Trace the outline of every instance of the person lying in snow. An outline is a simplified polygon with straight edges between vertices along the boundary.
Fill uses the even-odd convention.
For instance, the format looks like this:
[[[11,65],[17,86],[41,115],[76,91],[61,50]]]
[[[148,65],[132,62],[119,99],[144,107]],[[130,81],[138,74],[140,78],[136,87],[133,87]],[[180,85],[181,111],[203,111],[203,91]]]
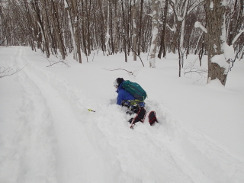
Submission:
[[[126,81],[122,78],[117,78],[114,82],[114,86],[117,90],[116,92],[118,93],[117,100],[117,104],[128,108],[128,111],[125,113],[132,115],[132,114],[136,114],[135,117],[134,117],[129,120],[129,124],[130,122],[132,126],[131,127],[136,123],[140,121],[140,122],[144,122],[144,121],[146,114],[145,105],[144,100],[139,100],[131,93],[128,90],[125,86],[125,83],[127,83],[131,81]],[[152,110],[149,114],[149,121],[150,125],[153,125],[156,121],[157,123],[156,113],[153,111]],[[142,92],[144,92],[145,97],[142,98],[145,99],[146,95],[146,94],[142,88],[141,87]],[[139,85],[136,83],[131,83],[134,84]]]

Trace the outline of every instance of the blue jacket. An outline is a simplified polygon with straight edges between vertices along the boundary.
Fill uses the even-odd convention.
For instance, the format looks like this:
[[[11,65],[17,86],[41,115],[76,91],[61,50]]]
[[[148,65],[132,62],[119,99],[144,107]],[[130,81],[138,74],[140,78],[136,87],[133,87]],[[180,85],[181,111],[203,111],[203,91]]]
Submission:
[[[117,91],[118,94],[117,99],[117,103],[118,105],[122,105],[122,102],[125,101],[131,100],[135,100],[135,97],[128,92],[122,88],[122,85],[123,81],[118,88]],[[139,104],[142,108],[143,106],[144,108],[145,104],[144,102],[140,102]]]

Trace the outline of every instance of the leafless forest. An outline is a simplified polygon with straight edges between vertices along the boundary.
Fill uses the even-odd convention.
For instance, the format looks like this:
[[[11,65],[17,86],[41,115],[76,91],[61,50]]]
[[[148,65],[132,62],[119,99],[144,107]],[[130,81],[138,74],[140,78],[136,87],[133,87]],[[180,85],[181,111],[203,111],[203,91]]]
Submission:
[[[84,61],[81,52],[89,56],[93,50],[101,50],[104,54],[109,55],[119,53],[124,53],[126,62],[128,55],[133,55],[135,60],[139,58],[141,53],[150,53],[150,67],[155,67],[154,61],[156,57],[160,58],[165,57],[167,53],[171,52],[179,55],[179,77],[181,74],[181,69],[184,65],[184,58],[189,54],[195,54],[199,56],[199,62],[201,65],[201,59],[203,55],[208,55],[209,64],[208,75],[210,79],[219,79],[224,86],[227,74],[221,66],[215,63],[211,63],[211,58],[215,55],[223,54],[223,43],[234,48],[235,58],[231,60],[226,58],[226,62],[231,62],[244,57],[244,11],[244,4],[243,0],[155,0],[0,0],[0,46],[25,45],[30,46],[33,50],[40,49],[49,57],[52,54],[61,54],[63,61],[68,54],[72,52],[76,60],[81,63]]]

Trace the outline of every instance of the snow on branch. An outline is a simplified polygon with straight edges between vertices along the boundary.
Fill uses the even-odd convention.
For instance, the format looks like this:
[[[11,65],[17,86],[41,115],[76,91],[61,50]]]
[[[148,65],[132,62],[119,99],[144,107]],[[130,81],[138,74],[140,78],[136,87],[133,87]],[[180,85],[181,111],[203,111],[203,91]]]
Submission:
[[[196,1],[194,2],[190,5],[189,5],[188,9],[189,7],[188,13],[186,14],[190,14],[190,12],[191,12],[196,8],[204,4],[206,2],[203,0],[199,1]]]
[[[207,29],[199,22],[197,20],[194,25],[195,28],[200,28],[203,32],[207,33]]]
[[[232,45],[235,43],[244,31],[244,29],[240,31],[235,37],[232,42]]]
[[[193,69],[189,70],[186,70],[185,69],[184,74],[195,73],[200,74],[198,75],[205,74],[207,73],[207,70],[205,69]]]
[[[228,73],[230,69],[230,65],[227,61],[224,54],[219,54],[221,55],[215,55],[211,58],[211,62],[214,63],[218,64],[219,66],[225,69],[224,74],[227,74]]]
[[[235,53],[233,45],[228,45],[225,41],[222,45],[222,49],[225,59],[228,63],[231,62],[233,62],[235,59]]]
[[[170,31],[175,32],[176,32],[176,28],[174,23],[173,27],[170,27],[167,23],[166,25],[167,27]]]

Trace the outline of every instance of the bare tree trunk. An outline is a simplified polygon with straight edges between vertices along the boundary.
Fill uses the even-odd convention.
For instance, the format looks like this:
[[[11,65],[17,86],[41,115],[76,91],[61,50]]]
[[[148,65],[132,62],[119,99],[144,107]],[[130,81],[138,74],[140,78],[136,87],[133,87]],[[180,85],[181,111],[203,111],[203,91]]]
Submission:
[[[26,0],[24,0],[24,2],[26,13],[27,24],[28,26],[29,39],[28,41],[33,51],[34,49],[35,51],[35,46],[34,42],[36,41],[36,37],[34,36],[34,32],[33,30],[34,24],[32,16],[31,17],[30,9],[29,5]],[[47,52],[46,56],[47,55],[48,58],[50,56],[50,52],[49,55]],[[3,24],[1,21],[1,25]],[[0,14],[1,16],[1,11]]]
[[[167,19],[168,7],[168,0],[165,0],[165,5],[163,15],[163,26],[161,36],[161,40],[160,47],[158,55],[158,59],[159,57],[161,60],[162,53],[164,58],[166,55],[166,48],[165,44],[166,28]]]
[[[51,7],[53,11],[53,12],[51,16],[52,21],[53,21],[55,36],[57,40],[59,49],[61,53],[63,61],[65,59],[66,53],[63,41],[61,28],[60,26],[58,13],[58,9],[55,4],[54,1],[55,0],[51,0],[50,5],[51,3]]]
[[[81,0],[82,7],[81,11],[81,15],[82,21],[81,20],[82,24],[81,22],[82,28],[81,27],[82,40],[83,50],[86,56],[88,55],[87,49],[86,38],[87,36],[85,28],[86,23],[85,12],[85,8],[83,0]]]
[[[136,39],[137,41],[137,36],[136,31],[137,33],[136,20],[136,5],[135,0],[134,1],[134,2],[132,6],[132,44],[133,56],[133,60],[136,61],[137,59],[136,51],[137,49],[137,44]]]
[[[142,23],[143,9],[144,0],[141,0],[140,6],[141,4],[140,9],[140,22],[139,26],[141,27],[139,27],[138,38],[137,36],[138,42],[138,55],[140,55],[141,50],[141,46],[142,32]]]
[[[46,55],[49,59],[50,54],[49,49],[49,43],[47,37],[45,33],[43,20],[41,18],[41,13],[38,2],[39,1],[35,0],[33,3],[33,7],[35,11],[35,15],[37,23],[38,24],[41,31],[43,41],[45,52],[46,50]]]
[[[244,8],[244,4],[243,0],[239,0],[239,8],[238,5],[238,0],[235,0],[234,7],[232,8],[234,8],[231,13],[229,22],[230,22],[229,28],[229,32],[227,41],[228,45],[232,45],[233,44],[232,42],[235,36],[236,35],[237,35],[239,30],[241,27],[244,20],[243,12]]]
[[[125,1],[125,6],[127,9],[128,10],[124,12],[127,12],[125,19],[126,31],[126,35],[125,33],[126,38],[127,50],[128,55],[130,54],[131,48],[131,43],[130,34],[131,20],[130,22],[131,16],[131,0],[127,1]]]
[[[80,44],[79,25],[78,27],[79,22],[78,9],[77,4],[75,0],[66,0],[68,7],[69,5],[68,9],[70,24],[71,33],[73,41],[74,47],[74,59],[78,60],[80,64],[81,62],[82,64],[81,51],[81,47],[80,49],[81,42]]]
[[[226,63],[223,53],[222,47],[223,41],[221,37],[223,32],[222,33],[223,29],[224,21],[225,8],[222,4],[222,0],[206,0],[205,10],[206,10],[207,33],[206,35],[208,55],[208,81],[209,81],[217,79],[221,82],[222,86],[226,84],[227,74],[228,72],[225,67],[223,67]]]
[[[91,6],[91,0],[89,0],[89,4],[88,5],[88,0],[86,0],[86,20],[87,34],[87,38],[86,36],[87,40],[87,51],[89,56],[91,53],[91,42],[90,27],[90,16],[91,12],[90,14]]]
[[[155,63],[156,58],[157,44],[158,28],[158,15],[159,1],[157,0],[152,0],[152,39],[151,43],[150,52],[149,67],[154,68],[156,67]]]
[[[68,30],[69,30],[71,35],[71,39],[70,41],[72,44],[71,49],[72,47],[73,55],[73,59],[78,60],[77,55],[77,48],[75,38],[75,36],[72,18],[73,16],[72,17],[72,12],[71,8],[72,10],[71,3],[70,4],[69,0],[65,0],[65,8],[67,12],[68,18],[67,16],[68,22],[68,28],[69,26]]]
[[[183,19],[181,23],[180,39],[178,53],[179,51],[178,55],[179,53],[179,77],[181,77],[181,68],[183,68],[184,62],[184,56],[185,52],[184,45],[185,27],[186,17],[188,5],[188,0],[186,0],[185,3],[183,15]]]
[[[123,0],[121,0],[122,12],[123,26],[123,33],[122,37],[123,41],[123,45],[125,56],[125,62],[127,62],[127,45],[126,41],[127,43],[126,38],[126,29],[125,16],[124,7]]]
[[[106,50],[105,41],[104,37],[105,39],[105,32],[104,34],[105,26],[104,24],[105,20],[104,15],[102,7],[102,0],[98,0],[98,2],[100,13],[100,18],[99,16],[100,24],[100,28],[101,26],[100,30],[101,44],[101,48],[104,53]]]
[[[107,18],[107,25],[106,30],[107,28],[105,39],[105,43],[107,55],[110,55],[111,53],[110,41],[111,37],[110,30],[110,20],[108,19],[111,19],[109,15],[110,8],[111,4],[110,5],[110,0],[108,2]]]
[[[110,17],[109,21],[110,19],[109,23],[109,27],[110,41],[110,45],[112,54],[114,54],[115,51],[114,46],[114,37],[113,28],[113,24],[114,20],[113,22],[114,17],[113,16],[112,5],[113,5],[111,1],[108,2],[110,3],[109,10],[109,17]]]
[[[44,0],[45,2],[45,7],[46,15],[45,19],[46,17],[46,25],[48,33],[49,34],[46,34],[50,36],[51,46],[51,50],[52,54],[57,54],[58,44],[57,46],[57,41],[55,39],[55,35],[53,34],[53,30],[52,26],[53,27],[52,23],[52,19],[51,17],[49,21],[49,17],[52,15],[49,13],[50,11],[47,4],[49,2],[46,2],[46,0]]]
[[[195,48],[195,53],[199,53],[199,59],[205,52],[205,39],[197,39],[201,36],[199,32],[194,29],[193,20],[197,20],[200,22],[205,22],[203,5],[208,1],[202,0],[197,1],[191,0],[169,0],[159,1],[164,3],[164,7],[158,6],[158,13],[162,10],[163,23],[160,27],[160,39],[157,39],[154,32],[157,29],[152,29],[159,19],[155,19],[151,17],[156,1],[134,0],[33,0],[0,0],[1,21],[0,32],[0,43],[6,45],[24,45],[29,44],[34,49],[39,48],[47,54],[47,57],[51,54],[61,53],[62,57],[66,58],[66,49],[71,50],[74,46],[75,58],[81,62],[81,49],[87,56],[94,49],[106,51],[105,45],[106,29],[110,38],[107,45],[111,48],[110,53],[124,52],[126,61],[131,49],[134,53],[134,61],[136,58],[136,54],[139,58],[141,52],[148,52],[151,45],[151,60],[155,59],[153,53],[155,47],[158,57],[166,56],[166,49],[172,52],[180,51],[179,58],[179,64],[182,68],[183,62],[183,46],[190,54]],[[243,56],[243,34],[242,36],[244,1],[242,0],[233,0],[231,1],[223,1],[223,3],[228,2],[228,11],[226,11],[227,41],[228,45],[232,45],[235,50],[236,58]],[[185,28],[183,22],[186,18],[184,14],[187,1],[188,2],[187,17]],[[65,10],[64,2],[68,2],[69,8]],[[157,45],[161,44],[159,52],[157,52]],[[169,28],[173,24],[174,29]],[[196,11],[192,9],[199,7]],[[171,11],[166,11],[169,7]],[[181,33],[185,29],[185,34]],[[29,5],[36,4],[34,7]]]
[[[113,40],[114,44],[113,43],[114,47],[113,45],[114,48],[114,52],[116,53],[119,51],[120,45],[120,25],[119,27],[120,23],[120,17],[118,15],[118,10],[119,2],[115,1],[114,4],[115,8],[114,6],[114,25],[112,29],[113,29],[114,34],[113,38],[114,42]]]

